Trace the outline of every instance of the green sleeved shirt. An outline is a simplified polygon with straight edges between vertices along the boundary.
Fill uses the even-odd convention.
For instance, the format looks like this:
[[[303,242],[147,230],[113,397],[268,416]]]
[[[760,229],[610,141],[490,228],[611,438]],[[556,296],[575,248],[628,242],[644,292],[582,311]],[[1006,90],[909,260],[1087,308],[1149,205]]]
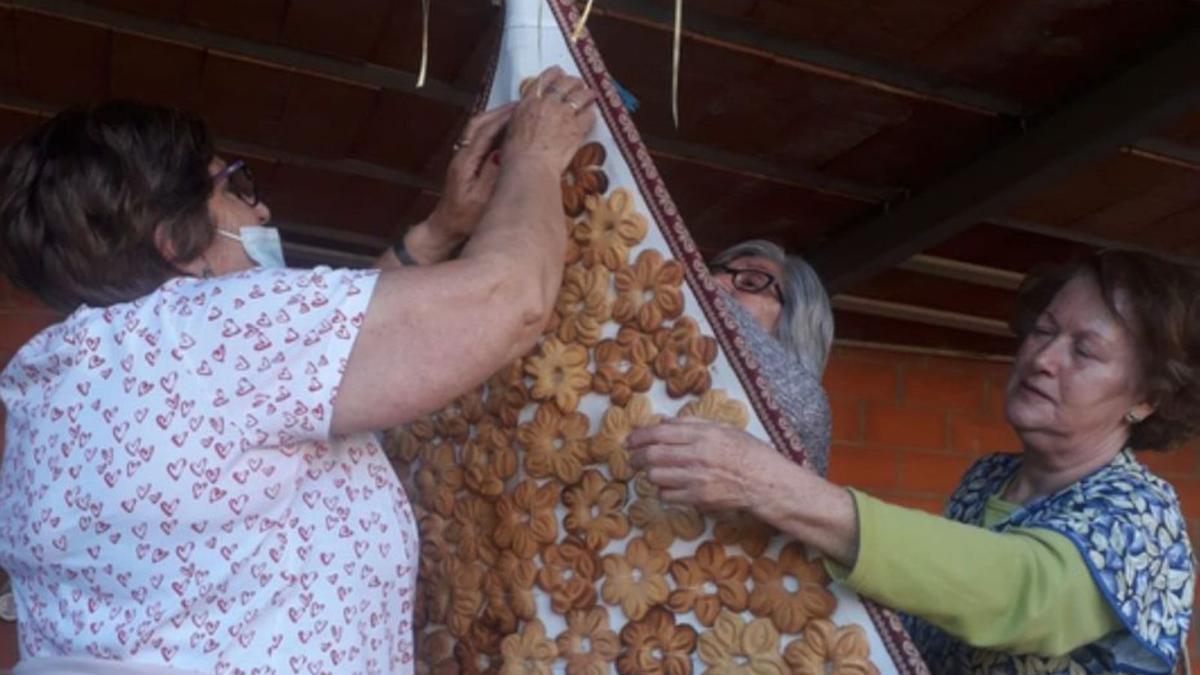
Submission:
[[[828,563],[831,576],[863,595],[898,610],[921,617],[968,644],[983,649],[1044,656],[1061,656],[1124,627],[1098,590],[1080,553],[1066,537],[1047,529],[1013,529],[1001,534],[919,511],[889,504],[852,489],[858,513],[860,551],[852,571]],[[1017,507],[994,496],[986,504],[984,526],[995,524]]]

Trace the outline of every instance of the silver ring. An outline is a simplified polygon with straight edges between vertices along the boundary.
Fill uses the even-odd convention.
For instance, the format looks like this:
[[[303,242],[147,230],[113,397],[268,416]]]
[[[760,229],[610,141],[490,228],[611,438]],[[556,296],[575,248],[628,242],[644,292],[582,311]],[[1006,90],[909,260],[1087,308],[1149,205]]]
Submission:
[[[580,104],[579,104],[574,101],[564,98],[563,102],[570,106],[576,112],[580,110],[581,108]]]
[[[454,152],[458,151],[470,145],[469,141],[465,139],[460,139],[454,143],[452,147]]]

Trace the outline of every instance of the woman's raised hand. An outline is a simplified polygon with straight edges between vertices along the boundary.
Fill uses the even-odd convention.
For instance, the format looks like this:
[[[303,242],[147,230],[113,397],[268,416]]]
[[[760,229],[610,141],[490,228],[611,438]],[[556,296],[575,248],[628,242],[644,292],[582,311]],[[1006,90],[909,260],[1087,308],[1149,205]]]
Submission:
[[[527,89],[515,108],[504,145],[502,163],[519,157],[539,159],[557,174],[562,173],[594,123],[595,114],[592,106],[596,94],[578,78],[567,76],[561,68],[552,66],[541,73]]]
[[[477,226],[484,209],[494,193],[499,173],[499,156],[493,153],[495,142],[511,119],[516,108],[516,101],[476,115],[469,120],[455,146],[454,153],[448,166],[442,195],[427,222],[434,232],[454,245],[470,236]]]

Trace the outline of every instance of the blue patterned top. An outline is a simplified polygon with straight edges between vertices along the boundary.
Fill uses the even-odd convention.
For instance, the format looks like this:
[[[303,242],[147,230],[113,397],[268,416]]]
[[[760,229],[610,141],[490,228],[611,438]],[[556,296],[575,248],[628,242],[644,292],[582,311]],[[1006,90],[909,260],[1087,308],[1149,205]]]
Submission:
[[[1038,673],[1167,673],[1175,668],[1191,618],[1195,562],[1175,490],[1138,461],[1131,450],[1125,450],[1106,466],[1055,494],[1026,504],[991,529],[1001,532],[1014,528],[1040,528],[1055,531],[1070,540],[1081,553],[1101,593],[1126,628],[1062,657],[1016,655],[973,648],[917,617],[905,617],[907,628],[934,673],[997,673],[1019,675]],[[987,500],[1000,492],[1022,463],[1021,455],[1002,454],[981,458],[968,472],[946,506],[945,516],[965,524],[981,525]]]

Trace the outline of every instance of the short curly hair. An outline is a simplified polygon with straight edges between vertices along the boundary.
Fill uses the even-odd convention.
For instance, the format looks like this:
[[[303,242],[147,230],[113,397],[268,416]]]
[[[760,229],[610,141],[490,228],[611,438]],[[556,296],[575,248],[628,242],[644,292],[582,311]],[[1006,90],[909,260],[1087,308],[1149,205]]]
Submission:
[[[1166,450],[1192,439],[1200,430],[1200,269],[1177,263],[1149,254],[1108,249],[1062,264],[1037,269],[1026,278],[1020,289],[1016,314],[1011,326],[1022,342],[1039,316],[1065,284],[1085,274],[1097,282],[1107,305],[1132,334],[1140,368],[1139,384],[1145,397],[1155,408],[1152,415],[1132,426],[1127,445],[1136,450]],[[1125,315],[1117,311],[1116,298],[1119,293],[1127,299]]]
[[[121,100],[68,108],[0,152],[0,272],[56,309],[69,312],[80,305],[105,306],[139,298],[180,273],[178,266],[193,261],[209,247],[216,232],[206,206],[214,185],[208,169],[215,152],[211,133],[197,116],[166,107]],[[170,260],[159,251],[163,242],[175,253]]]

